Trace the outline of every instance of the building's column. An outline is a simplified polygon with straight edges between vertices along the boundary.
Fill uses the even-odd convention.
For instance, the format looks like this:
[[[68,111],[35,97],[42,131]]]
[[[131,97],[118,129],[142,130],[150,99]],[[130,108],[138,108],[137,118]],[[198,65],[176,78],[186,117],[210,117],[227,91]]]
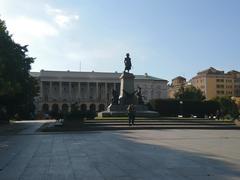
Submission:
[[[69,82],[69,99],[72,103],[72,89],[71,82]]]
[[[107,92],[108,94],[107,89],[107,83],[105,83],[105,89],[104,87],[105,93],[105,97],[106,103],[108,101],[107,96]]]
[[[40,90],[39,95],[39,99],[36,105],[36,107],[37,107],[39,111],[41,111],[44,100],[43,93],[43,82],[40,80],[39,86]]]
[[[40,100],[43,101],[43,83],[40,79],[40,92],[39,97],[40,95]]]
[[[102,87],[101,83],[98,83],[98,87],[99,85],[98,90],[98,98],[100,102],[102,99]]]
[[[78,98],[80,101],[81,97],[81,82],[78,82]]]
[[[91,86],[89,84],[91,83],[87,82],[87,94],[86,92],[87,96],[87,100],[89,100],[90,94],[89,90],[90,90],[89,86]]]
[[[52,104],[50,103],[48,103],[49,108],[49,112],[53,111],[52,110]]]
[[[116,83],[114,83],[114,90],[116,90],[117,91],[116,87]]]
[[[50,83],[49,92],[49,98],[47,99],[52,100],[53,99],[52,94],[52,81],[48,82]]]
[[[99,97],[99,93],[98,90],[99,92],[98,86],[98,82],[96,82],[96,99],[98,102]]]
[[[62,82],[60,80],[59,85],[59,96],[60,102],[63,98],[62,97]]]

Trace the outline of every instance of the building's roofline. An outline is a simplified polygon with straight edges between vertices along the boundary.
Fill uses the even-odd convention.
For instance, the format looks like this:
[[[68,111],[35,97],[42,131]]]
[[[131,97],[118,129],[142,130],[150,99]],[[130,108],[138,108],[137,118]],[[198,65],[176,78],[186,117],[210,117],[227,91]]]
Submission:
[[[41,70],[40,73],[53,73],[51,72],[56,73],[65,73],[80,74],[92,73],[95,74],[122,74],[118,72],[117,71],[113,72],[105,72],[91,71],[69,71],[71,70],[64,71],[50,70]]]
[[[147,75],[148,76],[144,75],[135,75],[135,79],[147,80],[160,81],[164,81],[168,82],[169,81],[161,78],[159,78],[155,77]]]
[[[228,71],[227,74],[239,74],[240,72],[235,70],[230,70],[232,71]]]
[[[34,76],[32,77],[49,76],[47,77],[51,76],[52,73],[56,73],[56,77],[57,76],[61,74],[63,74],[62,75],[67,73],[69,75],[73,74],[76,75],[88,75],[89,77],[93,76],[97,76],[104,77],[104,75],[109,76],[111,78],[113,78],[120,77],[122,73],[114,72],[99,72],[91,71],[93,72],[83,71],[58,71],[46,70],[42,70],[39,72],[30,72],[30,75]],[[159,78],[152,76],[150,76],[147,74],[143,75],[134,75],[136,80],[146,80],[161,81],[165,81],[169,82],[167,80]],[[72,76],[67,76],[70,77]]]
[[[216,69],[212,67],[209,68],[204,70],[197,73],[198,75],[205,74],[211,74],[220,75],[224,75],[224,71],[221,71]]]
[[[172,79],[172,81],[173,81],[177,79],[181,79],[186,80],[186,78],[181,76],[178,76]]]
[[[40,72],[30,72],[30,75],[33,77],[39,77],[40,76]]]

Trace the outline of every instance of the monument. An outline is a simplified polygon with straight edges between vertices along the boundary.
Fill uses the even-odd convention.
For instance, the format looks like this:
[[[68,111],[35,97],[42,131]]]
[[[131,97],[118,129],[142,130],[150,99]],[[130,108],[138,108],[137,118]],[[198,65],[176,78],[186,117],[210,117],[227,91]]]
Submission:
[[[139,86],[137,90],[134,89],[134,81],[135,77],[134,74],[130,73],[130,71],[132,67],[131,59],[129,53],[127,53],[125,58],[124,60],[125,68],[123,72],[119,78],[120,78],[120,92],[119,96],[117,92],[114,88],[112,91],[112,100],[111,104],[107,107],[107,110],[102,112],[98,113],[98,116],[102,117],[127,116],[127,109],[128,105],[133,104],[135,108],[136,112],[136,116],[147,117],[151,117],[158,116],[158,113],[154,111],[149,111],[146,105],[144,105],[143,96],[141,90],[141,86],[140,88]]]

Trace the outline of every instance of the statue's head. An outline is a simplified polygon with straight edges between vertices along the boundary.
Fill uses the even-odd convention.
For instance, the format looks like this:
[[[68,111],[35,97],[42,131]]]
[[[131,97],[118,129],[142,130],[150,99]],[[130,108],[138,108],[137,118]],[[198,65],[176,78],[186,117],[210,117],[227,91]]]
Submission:
[[[129,57],[129,53],[127,53],[126,56]]]

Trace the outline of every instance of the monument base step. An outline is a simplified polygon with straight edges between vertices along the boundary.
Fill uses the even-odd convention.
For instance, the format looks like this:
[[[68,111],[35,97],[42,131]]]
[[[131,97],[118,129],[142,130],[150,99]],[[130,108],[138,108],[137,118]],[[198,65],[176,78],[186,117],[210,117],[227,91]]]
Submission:
[[[98,117],[124,117],[128,116],[128,112],[126,111],[104,111],[99,113],[98,112]],[[159,116],[158,112],[152,111],[136,111],[136,117],[157,117]]]
[[[111,104],[107,107],[107,111],[110,112],[114,112],[118,111],[123,112],[127,110],[128,106],[129,105],[115,105]],[[134,107],[137,112],[140,111],[138,112],[143,111],[148,111],[148,109],[146,105],[134,105]]]

